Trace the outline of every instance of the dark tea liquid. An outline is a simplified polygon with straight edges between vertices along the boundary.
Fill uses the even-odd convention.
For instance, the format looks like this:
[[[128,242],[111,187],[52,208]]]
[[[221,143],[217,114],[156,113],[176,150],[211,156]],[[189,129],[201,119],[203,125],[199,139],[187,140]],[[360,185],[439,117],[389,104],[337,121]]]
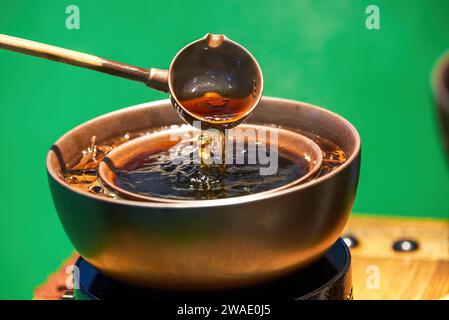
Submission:
[[[236,152],[234,152],[232,164],[206,166],[194,161],[195,155],[199,152],[194,143],[186,146],[180,146],[175,150],[168,150],[146,156],[137,157],[116,170],[115,184],[119,187],[130,192],[147,196],[184,200],[197,200],[216,199],[243,196],[281,187],[309,173],[309,162],[304,158],[292,156],[282,151],[271,156],[278,158],[276,174],[264,175],[260,173],[260,168],[268,165],[259,165],[260,161],[256,158],[256,164],[248,164],[248,159],[244,157],[243,164],[237,164]],[[267,154],[271,151],[264,148],[257,150],[256,146],[249,144],[241,151],[243,156],[253,153],[255,156],[261,151]],[[172,156],[173,151],[177,154],[183,154],[185,161],[179,164]]]
[[[260,180],[258,168],[247,166],[249,167],[227,166],[225,176],[219,167],[209,167],[210,171],[206,173],[202,173],[197,166],[187,164],[179,168],[164,160],[164,155],[160,154],[148,157],[141,162],[134,165],[130,163],[126,173],[121,176],[122,183],[129,183],[128,189],[135,187],[137,181],[130,173],[130,169],[140,168],[144,173],[138,179],[143,180],[147,174],[153,179],[152,172],[159,171],[166,176],[159,178],[167,183],[171,180],[179,191],[178,196],[183,197],[193,195],[193,199],[210,199],[214,197],[227,197],[231,195],[241,195],[263,191],[290,182],[303,174],[294,161],[289,159],[287,155],[279,155],[279,168],[283,168],[284,172],[277,176],[266,176],[263,181]],[[123,143],[143,134],[137,134],[131,135],[127,134],[104,144],[96,144],[94,137],[90,146],[82,152],[80,161],[69,169],[61,173],[62,178],[71,186],[84,191],[101,195],[112,198],[117,198],[117,195],[102,184],[98,176],[98,167],[102,159],[113,149]],[[338,145],[327,139],[307,133],[301,132],[316,142],[323,152],[323,162],[321,171],[318,177],[328,174],[343,164],[347,159],[347,155]],[[163,192],[159,191],[159,196],[165,196],[160,193],[167,194],[167,188],[175,188],[166,185]],[[150,187],[146,187],[150,189],[139,190],[145,192],[156,192]],[[190,187],[194,188],[195,192],[190,191]],[[172,171],[176,177],[169,175]],[[188,152],[195,152],[194,149]],[[287,176],[288,172],[292,177]],[[249,189],[246,187],[250,183]],[[257,186],[258,182],[262,185]]]

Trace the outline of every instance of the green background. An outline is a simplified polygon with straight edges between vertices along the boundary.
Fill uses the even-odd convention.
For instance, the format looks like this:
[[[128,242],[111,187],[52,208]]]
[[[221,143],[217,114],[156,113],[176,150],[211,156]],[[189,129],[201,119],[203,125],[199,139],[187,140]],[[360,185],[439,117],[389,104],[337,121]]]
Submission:
[[[449,217],[449,172],[442,148],[429,86],[429,75],[434,62],[449,46],[449,4],[448,0],[342,1],[273,1],[148,1],[31,0],[27,1],[0,1],[0,32],[74,49],[141,66],[167,68],[172,58],[181,47],[207,33],[224,33],[250,50],[261,64],[265,78],[265,95],[302,100],[323,106],[342,115],[355,124],[363,139],[363,166],[354,212],[408,216]],[[44,159],[49,146],[62,134],[78,124],[101,114],[132,105],[167,97],[140,84],[77,68],[14,53],[0,51],[0,176],[0,298],[30,298],[35,287],[70,254],[72,247],[64,234],[56,215],[47,186]],[[370,3],[379,6],[381,15],[381,30],[367,30],[365,26],[365,9]],[[65,29],[65,8],[72,3],[78,5],[81,12],[81,30]]]

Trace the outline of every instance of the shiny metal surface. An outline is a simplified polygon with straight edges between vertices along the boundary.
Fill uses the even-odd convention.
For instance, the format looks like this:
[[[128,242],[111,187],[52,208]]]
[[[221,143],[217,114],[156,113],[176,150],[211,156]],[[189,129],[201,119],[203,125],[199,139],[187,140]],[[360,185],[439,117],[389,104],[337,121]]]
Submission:
[[[50,188],[61,223],[74,246],[87,261],[106,275],[134,285],[178,289],[211,289],[231,287],[242,287],[276,278],[298,269],[315,260],[336,241],[347,220],[355,198],[360,168],[360,138],[355,128],[341,117],[324,109],[296,101],[264,97],[259,106],[248,119],[248,123],[259,124],[275,124],[283,127],[308,131],[324,136],[338,143],[350,156],[346,163],[324,177],[287,189],[268,194],[216,200],[193,201],[186,203],[148,203],[126,200],[112,200],[72,189],[58,177],[62,164],[76,162],[81,150],[87,146],[92,135],[97,135],[97,141],[104,141],[118,136],[124,132],[137,131],[181,122],[168,100],[153,102],[113,112],[87,122],[70,131],[59,139],[48,153],[47,165]]]
[[[233,127],[245,120],[258,104],[262,96],[263,88],[263,77],[262,72],[255,58],[244,47],[223,35],[207,34],[204,37],[184,47],[174,58],[170,66],[168,76],[168,84],[172,102],[175,109],[184,121],[191,124],[195,120],[201,120],[203,128],[208,127],[228,128]]]
[[[202,301],[223,301],[249,299],[264,300],[282,300],[286,301],[299,300],[352,300],[351,255],[349,249],[342,240],[338,239],[336,243],[315,262],[300,270],[278,280],[245,288],[238,288],[234,290],[210,290],[200,291],[194,290],[176,291],[147,288],[138,288],[121,283],[103,275],[90,265],[80,256],[74,265],[78,268],[78,278],[79,286],[71,294],[73,300],[115,300],[128,299],[139,300],[144,299],[171,300],[175,299],[179,301],[195,300]]]

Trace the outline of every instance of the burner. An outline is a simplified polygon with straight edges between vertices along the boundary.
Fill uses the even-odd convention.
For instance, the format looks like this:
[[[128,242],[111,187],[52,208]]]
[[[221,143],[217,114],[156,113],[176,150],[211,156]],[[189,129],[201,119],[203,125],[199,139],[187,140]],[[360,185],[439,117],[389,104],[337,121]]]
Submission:
[[[341,300],[352,299],[352,290],[350,262],[351,258],[349,250],[343,240],[338,239],[336,243],[317,261],[312,264],[278,280],[252,287],[238,289],[202,292],[195,291],[183,292],[166,291],[146,288],[139,288],[119,282],[102,274],[81,257],[76,262],[79,272],[79,288],[75,289],[75,299],[103,300],[112,299],[159,299],[170,300],[179,299],[190,300],[194,299],[209,300],[258,299],[321,300]]]

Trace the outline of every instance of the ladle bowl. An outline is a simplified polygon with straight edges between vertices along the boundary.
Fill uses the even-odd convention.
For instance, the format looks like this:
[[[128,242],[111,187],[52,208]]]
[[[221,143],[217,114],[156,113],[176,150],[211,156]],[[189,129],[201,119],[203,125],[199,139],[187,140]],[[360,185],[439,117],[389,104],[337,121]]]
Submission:
[[[183,143],[182,138],[197,142],[200,132],[191,127],[181,127],[176,129],[164,130],[137,138],[125,143],[111,151],[104,160],[99,164],[99,176],[105,184],[126,199],[145,201],[176,203],[182,203],[187,200],[158,197],[136,193],[125,189],[117,183],[117,170],[119,170],[143,156],[147,157],[162,151],[166,151],[175,146],[179,143]],[[240,143],[253,144],[267,145],[290,159],[298,166],[302,165],[298,162],[301,161],[307,164],[306,173],[298,178],[279,187],[258,193],[258,195],[269,193],[288,188],[295,185],[309,180],[316,176],[320,171],[323,159],[323,154],[319,146],[312,140],[296,132],[288,130],[264,126],[248,125],[244,124],[238,127],[244,132],[251,131],[254,135],[242,135],[241,137],[233,132],[233,141]],[[270,141],[270,130],[275,132],[276,141]]]
[[[153,102],[113,112],[91,120],[71,130],[55,142],[47,156],[47,168],[50,188],[55,206],[64,229],[76,249],[87,261],[104,274],[126,283],[168,290],[199,289],[206,290],[243,287],[275,279],[298,269],[316,260],[337,240],[346,223],[355,199],[360,167],[360,138],[355,128],[346,120],[334,113],[318,107],[295,101],[263,97],[259,106],[246,121],[250,124],[275,125],[288,129],[313,133],[337,143],[349,155],[346,162],[326,175],[292,187],[265,194],[255,194],[250,196],[213,200],[190,201],[182,203],[159,203],[107,198],[77,190],[64,182],[60,175],[61,170],[77,162],[83,149],[89,145],[91,137],[95,135],[99,143],[122,135],[126,132],[136,132],[183,123],[168,100]]]
[[[233,127],[242,122],[247,118],[258,104],[262,96],[263,88],[263,76],[259,64],[249,51],[242,46],[223,35],[208,34],[202,38],[184,47],[174,58],[170,65],[168,73],[168,86],[173,106],[184,121],[190,124],[194,121],[201,121],[203,128],[209,127],[228,128]]]

